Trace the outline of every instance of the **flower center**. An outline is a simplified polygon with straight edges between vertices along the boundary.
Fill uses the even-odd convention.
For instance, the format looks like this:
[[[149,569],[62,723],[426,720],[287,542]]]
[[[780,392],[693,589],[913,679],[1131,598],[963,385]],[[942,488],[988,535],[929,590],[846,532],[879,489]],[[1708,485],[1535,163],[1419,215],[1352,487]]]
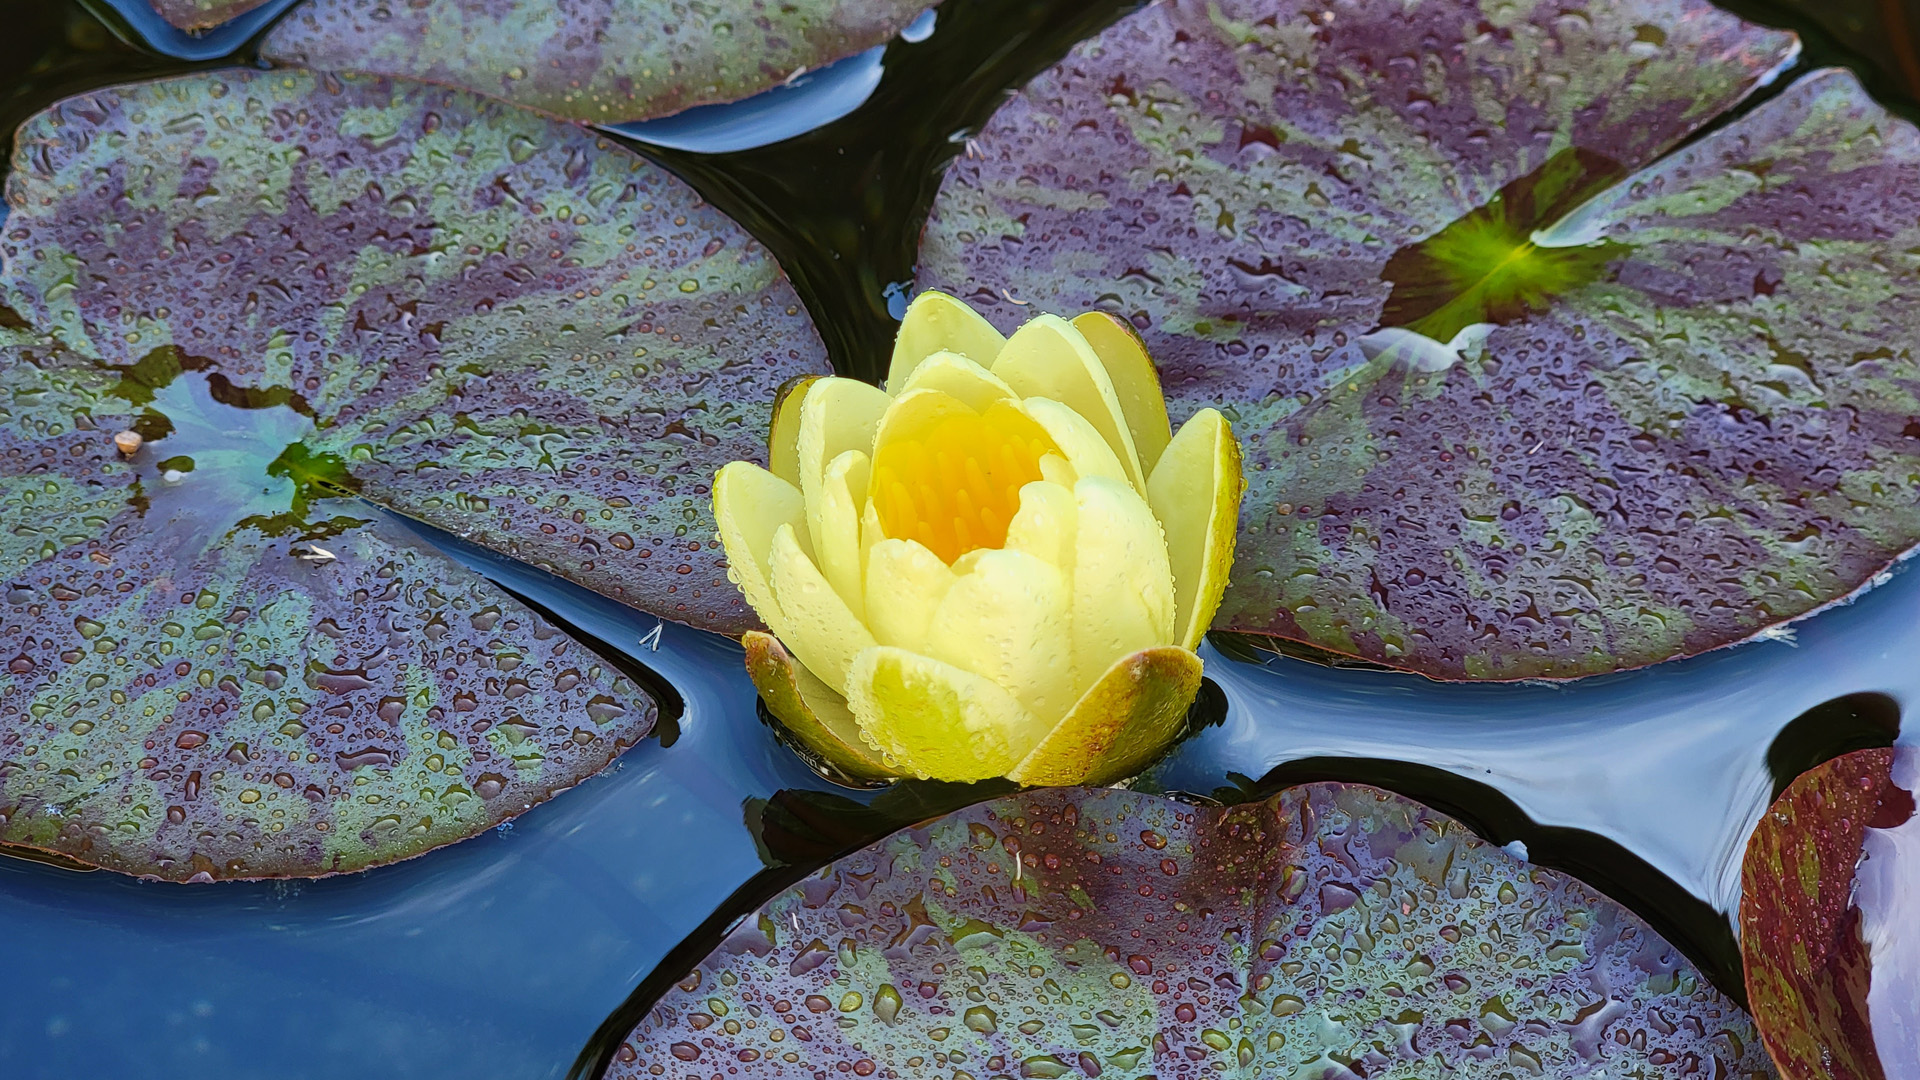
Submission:
[[[934,422],[915,437],[890,439],[876,450],[869,492],[886,536],[918,541],[949,564],[970,550],[1003,547],[1009,523],[1017,510],[1021,486],[1042,478],[1039,462],[1044,454],[1060,452],[1040,426],[1005,402],[994,402],[984,414],[951,415]]]

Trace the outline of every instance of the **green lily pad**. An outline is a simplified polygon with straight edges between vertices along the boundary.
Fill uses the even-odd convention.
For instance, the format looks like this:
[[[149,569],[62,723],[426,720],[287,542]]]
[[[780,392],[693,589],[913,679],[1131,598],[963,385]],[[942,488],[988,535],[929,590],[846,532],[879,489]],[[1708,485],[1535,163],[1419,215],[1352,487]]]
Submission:
[[[1122,790],[1052,789],[1002,798],[893,835],[813,875],[747,917],[632,1030],[604,1075],[615,1078],[706,1075],[733,1070],[768,1080],[824,1076],[1223,1077],[1518,1077],[1522,1076],[1765,1077],[1772,1074],[1749,1019],[1638,918],[1558,872],[1531,867],[1430,810],[1375,788],[1327,783],[1298,787],[1260,804],[1208,809]]]
[[[318,69],[359,71],[415,78],[469,88],[567,119],[610,125],[668,115],[693,106],[736,100],[782,84],[801,70],[818,67],[888,41],[932,3],[927,0],[809,0],[777,4],[759,0],[726,0],[700,5],[669,5],[643,0],[432,0],[401,5],[384,0],[309,0],[269,33],[261,52],[270,60]]]
[[[383,79],[230,71],[104,91],[64,102],[22,127],[4,229],[7,352],[0,359],[0,570],[8,586],[0,633],[0,841],[58,851],[93,864],[174,879],[322,874],[392,861],[483,830],[595,772],[653,726],[653,702],[587,649],[420,540],[405,523],[416,518],[671,618],[726,630],[752,626],[714,543],[705,487],[719,462],[761,454],[774,387],[793,374],[824,370],[823,348],[765,250],[671,176],[590,133],[460,91]]]
[[[1748,841],[1742,869],[1741,943],[1749,1000],[1769,1052],[1786,1080],[1882,1080],[1914,1076],[1920,1003],[1914,996],[1916,957],[1908,902],[1894,898],[1914,895],[1913,836],[1912,760],[1902,778],[1895,763],[1911,749],[1881,748],[1853,752],[1816,766],[1790,784],[1760,821]]]
[[[197,31],[213,28],[265,4],[269,0],[146,0],[161,17],[178,29],[186,31]]]
[[[1586,6],[1446,0],[1203,4],[1155,3],[1092,39],[1002,107],[947,172],[924,237],[920,282],[964,295],[1004,327],[1033,311],[1101,307],[1129,318],[1150,345],[1176,416],[1212,404],[1227,412],[1246,448],[1249,480],[1234,575],[1215,628],[1269,634],[1443,678],[1568,677],[1641,665],[1738,641],[1852,593],[1920,539],[1920,371],[1912,346],[1920,327],[1920,139],[1839,72],[1817,72],[1677,151],[1794,56],[1792,36],[1748,25],[1697,0],[1643,0]]]

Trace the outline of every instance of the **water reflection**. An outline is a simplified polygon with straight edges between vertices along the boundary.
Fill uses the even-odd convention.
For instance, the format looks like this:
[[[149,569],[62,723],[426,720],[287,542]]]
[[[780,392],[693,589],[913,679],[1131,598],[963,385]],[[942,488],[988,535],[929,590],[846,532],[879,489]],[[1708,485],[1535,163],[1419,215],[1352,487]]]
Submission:
[[[607,126],[609,130],[653,146],[704,153],[721,153],[765,146],[791,138],[844,117],[864,103],[881,82],[884,46],[879,46],[810,72],[804,72],[786,83],[737,102],[697,106],[663,118]]]
[[[881,83],[888,46],[881,45],[815,70],[799,72],[784,84],[739,101],[694,107],[664,118],[610,125],[609,130],[652,146],[703,153],[724,153],[766,146],[807,133],[847,116],[864,104]],[[937,12],[929,8],[899,33],[899,40],[908,45],[920,43],[933,34]]]

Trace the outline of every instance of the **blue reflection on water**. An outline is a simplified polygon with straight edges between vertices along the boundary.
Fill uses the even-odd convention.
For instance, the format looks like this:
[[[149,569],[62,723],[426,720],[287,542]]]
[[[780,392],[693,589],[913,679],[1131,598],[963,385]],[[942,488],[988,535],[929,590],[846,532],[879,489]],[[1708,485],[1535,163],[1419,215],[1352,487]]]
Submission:
[[[226,57],[235,52],[298,0],[274,0],[218,26],[199,33],[188,33],[175,27],[160,16],[146,0],[93,0],[112,10],[139,38],[131,44],[143,45],[161,54],[191,61],[211,60]]]
[[[757,148],[793,138],[843,118],[865,103],[881,82],[887,46],[882,45],[792,78],[785,84],[735,102],[697,106],[667,117],[606,126],[610,130],[654,146],[705,153],[721,153]],[[934,32],[938,12],[930,7],[899,33],[898,40],[910,46],[927,40]]]
[[[663,118],[606,126],[610,130],[659,147],[708,153],[720,153],[760,147],[794,137],[844,117],[864,103],[881,82],[885,46],[879,46],[794,78],[790,82],[736,102],[697,106]]]

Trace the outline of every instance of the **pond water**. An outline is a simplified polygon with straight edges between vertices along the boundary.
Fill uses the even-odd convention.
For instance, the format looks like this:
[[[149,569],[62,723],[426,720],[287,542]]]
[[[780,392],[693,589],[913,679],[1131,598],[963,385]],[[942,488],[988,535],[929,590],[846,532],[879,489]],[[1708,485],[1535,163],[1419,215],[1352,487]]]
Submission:
[[[733,919],[825,859],[907,823],[1003,789],[905,785],[879,794],[836,787],[809,771],[762,722],[735,643],[656,619],[529,567],[415,526],[416,535],[530,601],[659,688],[670,722],[600,775],[484,836],[370,873],[306,882],[187,888],[0,857],[0,913],[13,1007],[0,1013],[0,1076],[532,1077],[592,1074],[663,983],[710,948]],[[1726,913],[1738,905],[1739,859],[1746,835],[1776,789],[1799,770],[1845,749],[1888,742],[1920,688],[1920,575],[1896,567],[1876,588],[1770,639],[1635,672],[1558,684],[1467,686],[1265,652],[1245,639],[1214,641],[1203,653],[1212,685],[1196,708],[1197,732],[1135,786],[1227,801],[1307,778],[1369,780],[1431,803],[1537,862],[1566,868],[1647,916],[1727,991],[1737,995],[1738,958]],[[938,165],[1012,87],[1125,6],[978,0],[916,27],[884,52],[817,73],[815,84],[629,134],[766,241],[794,277],[842,371],[872,377],[881,369]],[[6,48],[14,85],[0,98],[3,125],[79,89],[248,56],[246,41],[265,20],[197,39],[159,35],[127,0],[117,32],[157,34],[146,48],[121,43],[78,7],[42,4]],[[1816,24],[1793,24],[1809,38],[1810,62],[1867,65]],[[825,123],[772,146],[760,141]],[[1780,22],[1789,12],[1740,10]]]

